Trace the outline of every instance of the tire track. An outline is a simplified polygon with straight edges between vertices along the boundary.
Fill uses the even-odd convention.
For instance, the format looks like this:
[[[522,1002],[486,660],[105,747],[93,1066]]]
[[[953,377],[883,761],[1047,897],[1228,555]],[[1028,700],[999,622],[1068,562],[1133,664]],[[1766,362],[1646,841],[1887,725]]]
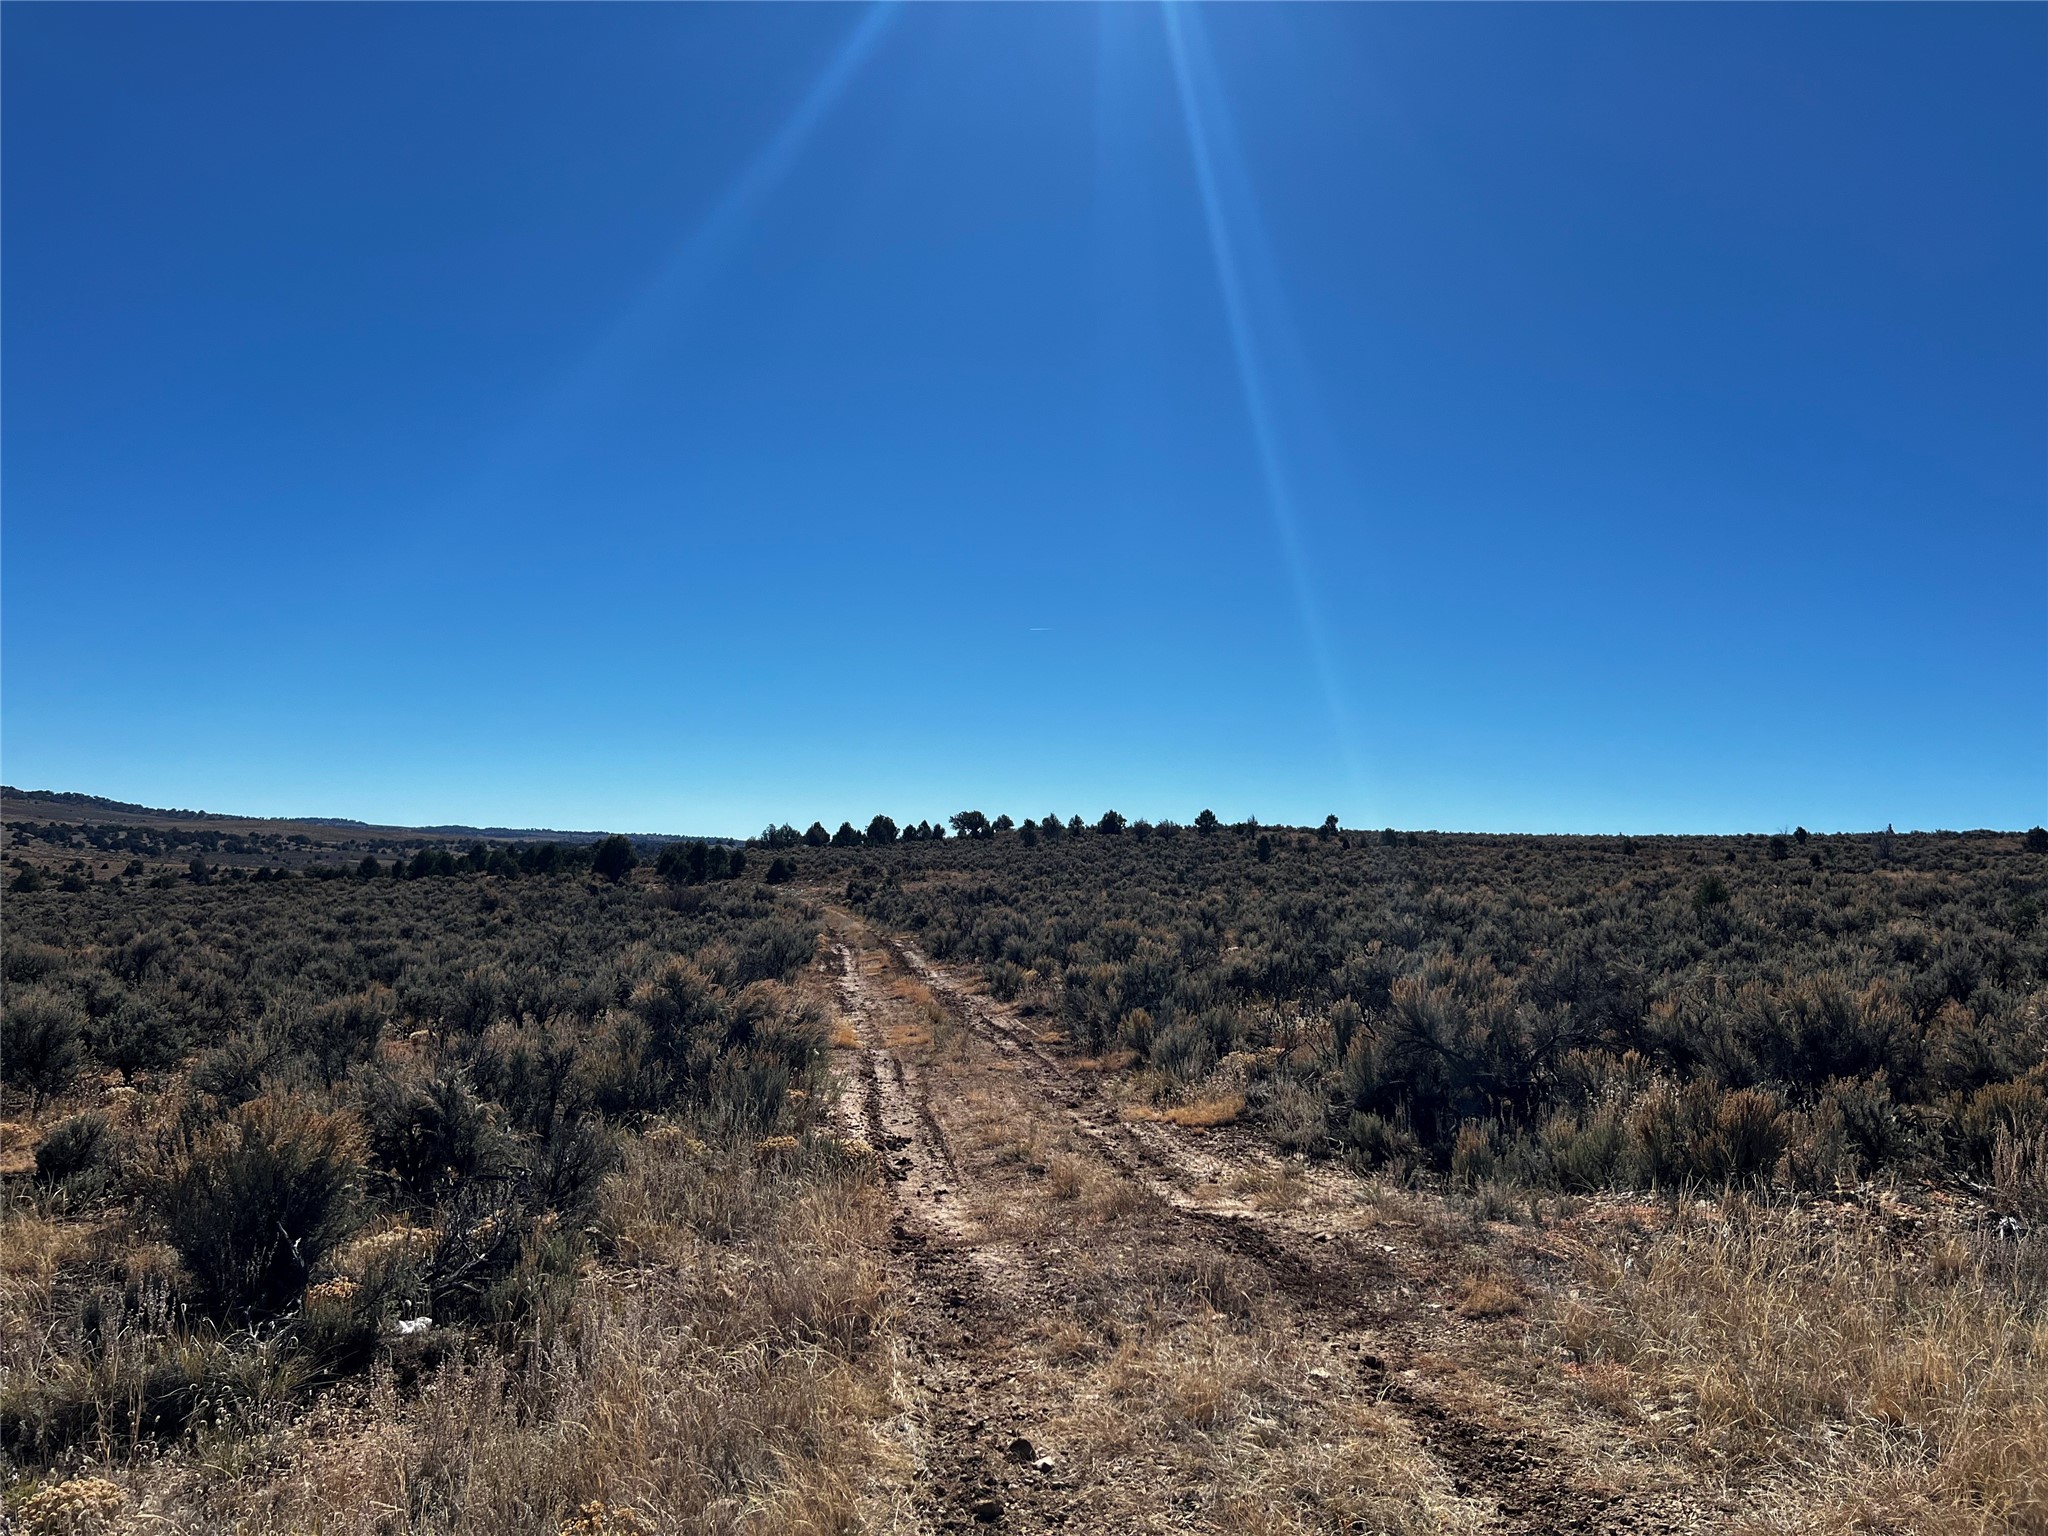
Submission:
[[[1178,1129],[1155,1123],[1114,1133],[1117,1122],[1089,1114],[1099,1091],[1016,1023],[895,935],[878,935],[880,945],[894,962],[920,981],[971,1033],[1002,1056],[1029,1064],[1034,1082],[1109,1167],[1153,1194],[1184,1228],[1251,1265],[1308,1320],[1333,1337],[1363,1329],[1396,1333],[1362,1356],[1366,1372],[1377,1380],[1377,1399],[1402,1414],[1459,1494],[1483,1500],[1492,1510],[1487,1528],[1520,1536],[1622,1536],[1626,1533],[1687,1531],[1700,1527],[1682,1501],[1633,1499],[1573,1477],[1565,1451],[1536,1428],[1495,1428],[1451,1407],[1421,1385],[1416,1362],[1442,1355],[1448,1342],[1415,1325],[1419,1310],[1413,1301],[1380,1296],[1403,1267],[1386,1256],[1347,1252],[1351,1245],[1318,1241],[1278,1215],[1214,1210],[1197,1194],[1205,1180]]]
[[[888,1044],[888,1021],[904,1007],[863,973],[860,947],[837,937],[839,1006],[857,1034],[863,1119],[870,1144],[883,1156],[894,1188],[895,1211],[890,1222],[892,1275],[904,1300],[899,1324],[910,1353],[907,1381],[899,1371],[898,1391],[907,1406],[905,1437],[911,1453],[912,1500],[919,1533],[961,1530],[998,1521],[1053,1529],[1066,1522],[1055,1510],[1032,1511],[1031,1487],[1020,1491],[1001,1476],[986,1418],[976,1409],[987,1385],[989,1353],[1003,1350],[1017,1330],[1020,1308],[983,1265],[961,1197],[959,1161],[932,1106],[925,1073]]]

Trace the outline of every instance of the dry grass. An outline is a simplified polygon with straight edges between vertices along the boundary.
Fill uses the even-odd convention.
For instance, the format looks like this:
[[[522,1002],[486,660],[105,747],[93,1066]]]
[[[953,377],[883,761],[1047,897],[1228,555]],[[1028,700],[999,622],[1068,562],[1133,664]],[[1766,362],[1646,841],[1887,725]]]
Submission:
[[[19,1504],[20,1527],[26,1536],[98,1536],[124,1529],[126,1493],[117,1485],[99,1478],[81,1478],[45,1484],[23,1498]]]
[[[2048,1530],[2048,1257],[2039,1234],[2012,1240],[1929,1227],[1895,1237],[1863,1212],[1846,1218],[1730,1201],[1716,1221],[1688,1214],[1621,1265],[1604,1256],[1588,1266],[1589,1293],[1562,1306],[1557,1330],[1604,1400],[1663,1399],[1699,1453],[1720,1463],[1768,1470],[1800,1490],[1789,1528],[1848,1529],[1874,1508],[1923,1532],[2021,1533]]]
[[[872,1167],[826,1139],[761,1152],[750,1143],[717,1150],[678,1132],[640,1139],[607,1189],[599,1225],[612,1259],[591,1262],[562,1325],[523,1354],[460,1351],[409,1388],[392,1364],[326,1397],[304,1417],[165,1457],[91,1466],[164,1530],[379,1536],[403,1532],[555,1534],[605,1504],[604,1530],[682,1532],[838,1533],[861,1525],[869,1481],[891,1453],[870,1427],[887,1419],[883,1202]],[[50,1284],[94,1242],[90,1230],[17,1209],[0,1218],[9,1369],[36,1369],[19,1334],[48,1309]],[[418,1234],[398,1227],[360,1239],[357,1248],[415,1240]]]
[[[1461,1285],[1454,1309],[1458,1315],[1475,1320],[1488,1320],[1520,1315],[1526,1303],[1518,1285],[1508,1276],[1492,1274],[1470,1277]]]
[[[14,1177],[25,1173],[33,1167],[36,1144],[41,1140],[38,1128],[28,1122],[0,1120],[0,1177]]]
[[[0,1386],[45,1379],[67,1367],[59,1319],[68,1302],[66,1292],[76,1290],[108,1242],[96,1220],[55,1219],[23,1200],[0,1209]]]
[[[1108,1352],[1087,1346],[1088,1330],[1069,1326],[1047,1342],[1048,1358],[1081,1364],[1070,1391],[1071,1408],[1052,1428],[1081,1471],[1114,1479],[1114,1467],[1140,1461],[1155,1474],[1151,1486],[1211,1488],[1226,1527],[1274,1535],[1359,1529],[1416,1535],[1477,1530],[1481,1511],[1454,1494],[1440,1469],[1403,1423],[1370,1403],[1332,1392],[1328,1376],[1286,1331],[1218,1313],[1198,1314],[1129,1332]]]
[[[1226,1186],[1230,1193],[1244,1199],[1255,1209],[1272,1211],[1299,1209],[1312,1193],[1312,1187],[1295,1166],[1287,1163],[1261,1161],[1244,1165],[1228,1179]]]
[[[883,992],[903,1007],[891,1011],[882,1031],[883,1043],[892,1051],[932,1049],[955,1058],[964,1047],[969,1033],[955,1013],[947,1008],[925,982],[906,972],[893,972],[883,981]]]
[[[0,1211],[0,1295],[8,1294],[17,1286],[44,1286],[61,1270],[82,1264],[88,1259],[95,1228],[90,1221],[53,1218],[25,1201]]]
[[[1188,1103],[1161,1108],[1137,1104],[1127,1104],[1121,1112],[1126,1120],[1165,1122],[1188,1129],[1206,1129],[1235,1123],[1244,1114],[1246,1099],[1240,1092],[1198,1097]]]

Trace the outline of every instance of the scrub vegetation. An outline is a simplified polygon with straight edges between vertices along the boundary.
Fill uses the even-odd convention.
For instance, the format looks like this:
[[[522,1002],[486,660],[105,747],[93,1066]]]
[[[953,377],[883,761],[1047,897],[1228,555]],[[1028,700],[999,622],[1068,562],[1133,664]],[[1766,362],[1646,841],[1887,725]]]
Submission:
[[[78,871],[51,856],[108,822],[10,822],[0,1164],[0,1432],[10,1514],[24,1531],[815,1531],[999,1524],[1011,1529],[2043,1531],[2048,1506],[2048,834],[1542,839],[1051,816],[774,827],[744,850],[709,841],[422,838],[387,860],[318,833],[295,864],[224,873],[167,841],[139,871],[106,864],[185,825],[124,807],[119,849]]]
[[[1899,1171],[1966,1185],[1990,1180],[1999,1151],[2048,1134],[2048,860],[2011,835],[1579,840],[1149,827],[1111,835],[1062,832],[1059,846],[993,836],[848,863],[847,898],[879,925],[912,933],[932,958],[977,967],[990,990],[1054,1017],[1084,1053],[1119,1064],[1161,1106],[1243,1093],[1247,1115],[1292,1149],[1572,1191],[1735,1185],[1814,1191]]]
[[[632,1506],[661,1512],[663,1528],[723,1528],[742,1507],[779,1512],[775,1529],[832,1524],[866,1416],[862,1365],[879,1298],[871,1257],[874,1177],[867,1161],[818,1131],[824,1020],[792,985],[813,955],[816,916],[751,884],[673,893],[562,873],[514,878],[479,872],[460,878],[292,880],[11,894],[6,935],[7,1206],[0,1218],[0,1447],[23,1479],[15,1500],[29,1529],[73,1530],[35,1502],[72,1472],[117,1473],[127,1512],[151,1511],[181,1528],[554,1530],[615,1498],[629,1512],[589,1528],[631,1529]]]

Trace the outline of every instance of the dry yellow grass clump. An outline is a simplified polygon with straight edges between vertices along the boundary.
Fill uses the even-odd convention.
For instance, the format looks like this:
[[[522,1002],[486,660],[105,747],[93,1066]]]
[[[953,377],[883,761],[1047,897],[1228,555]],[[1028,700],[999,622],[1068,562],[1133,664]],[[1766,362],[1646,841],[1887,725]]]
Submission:
[[[1519,1315],[1524,1308],[1524,1297],[1512,1278],[1503,1275],[1487,1274],[1472,1277],[1461,1286],[1454,1310],[1461,1316],[1477,1320],[1487,1320]]]
[[[20,1527],[25,1536],[107,1536],[123,1527],[127,1494],[117,1485],[98,1477],[81,1477],[41,1486],[22,1500],[19,1507]]]
[[[1883,1527],[1938,1532],[2037,1533],[2048,1529],[2048,1252],[2039,1234],[1949,1230],[1929,1221],[1894,1230],[1858,1211],[1843,1221],[1818,1212],[1731,1199],[1710,1215],[1682,1209],[1677,1223],[1621,1265],[1606,1257],[1593,1264],[1590,1293],[1565,1304],[1557,1319],[1562,1338],[1608,1398],[1624,1370],[1640,1390],[1675,1398],[1697,1426],[1696,1448],[1723,1464],[1769,1469],[1791,1481],[1807,1528],[1848,1529],[1884,1510]]]
[[[1199,1096],[1186,1103],[1160,1108],[1139,1104],[1127,1105],[1123,1111],[1124,1118],[1131,1120],[1164,1122],[1191,1129],[1206,1129],[1235,1123],[1244,1113],[1246,1102],[1243,1093],[1232,1093]]]

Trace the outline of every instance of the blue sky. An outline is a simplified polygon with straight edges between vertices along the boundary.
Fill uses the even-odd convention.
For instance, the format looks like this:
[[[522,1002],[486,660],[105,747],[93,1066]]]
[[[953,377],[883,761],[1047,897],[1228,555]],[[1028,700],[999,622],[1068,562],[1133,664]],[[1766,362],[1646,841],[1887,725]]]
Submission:
[[[779,819],[1073,811],[1537,831],[2017,826],[2048,819],[2048,7],[932,7],[7,6],[4,12],[0,748],[7,782],[254,813],[743,833]]]

